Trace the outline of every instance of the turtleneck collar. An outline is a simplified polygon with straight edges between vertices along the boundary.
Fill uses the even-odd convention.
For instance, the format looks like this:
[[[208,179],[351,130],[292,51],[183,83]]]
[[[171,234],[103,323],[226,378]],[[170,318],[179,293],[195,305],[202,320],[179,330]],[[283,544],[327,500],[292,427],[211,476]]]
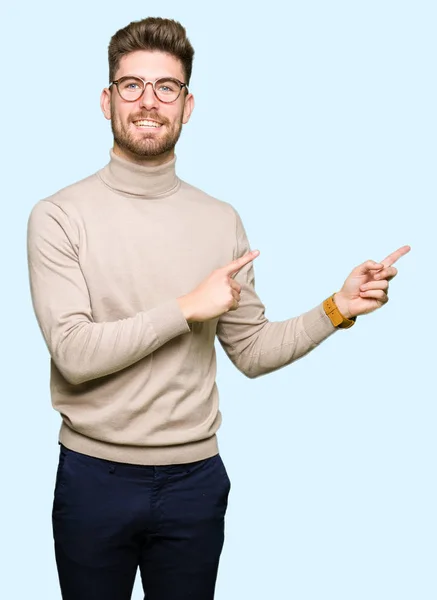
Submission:
[[[153,198],[170,195],[176,191],[180,185],[180,181],[176,175],[175,170],[176,157],[164,164],[159,166],[145,166],[134,163],[119,156],[111,149],[110,152],[110,162],[102,169],[97,174],[106,185],[115,191],[122,194],[142,198]]]

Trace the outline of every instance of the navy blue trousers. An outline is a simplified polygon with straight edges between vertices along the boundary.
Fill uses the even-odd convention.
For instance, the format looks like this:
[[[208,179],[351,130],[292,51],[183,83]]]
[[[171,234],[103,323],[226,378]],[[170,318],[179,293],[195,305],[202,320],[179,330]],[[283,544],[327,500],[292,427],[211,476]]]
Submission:
[[[91,457],[68,449],[61,445],[55,488],[52,517],[56,561],[63,600],[130,600],[136,574],[139,567],[146,600],[213,600],[219,560],[224,540],[224,523],[230,484],[224,465],[219,455],[189,464],[165,466],[147,466],[123,464]]]

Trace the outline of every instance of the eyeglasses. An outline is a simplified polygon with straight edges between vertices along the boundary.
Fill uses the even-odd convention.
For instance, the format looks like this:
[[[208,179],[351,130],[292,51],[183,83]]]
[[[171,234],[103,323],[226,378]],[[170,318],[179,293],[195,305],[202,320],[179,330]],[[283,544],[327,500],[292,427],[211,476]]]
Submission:
[[[177,79],[173,78],[160,78],[154,81],[146,81],[139,77],[133,76],[125,76],[111,82],[110,86],[115,85],[121,98],[126,101],[131,102],[137,101],[143,94],[148,83],[152,84],[155,95],[161,102],[168,103],[174,102],[179,96],[183,88],[188,89],[187,84],[181,82]]]

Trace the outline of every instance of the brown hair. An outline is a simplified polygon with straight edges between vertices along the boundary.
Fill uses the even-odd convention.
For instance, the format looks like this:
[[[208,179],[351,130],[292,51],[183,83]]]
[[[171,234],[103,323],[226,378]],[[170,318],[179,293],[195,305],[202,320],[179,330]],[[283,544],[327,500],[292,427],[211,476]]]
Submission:
[[[181,61],[186,77],[185,82],[188,86],[191,76],[194,50],[186,35],[186,30],[178,21],[156,17],[149,17],[142,20],[132,22],[125,27],[117,31],[111,38],[108,49],[109,75],[110,83],[113,79],[120,63],[121,58],[131,52],[139,50],[158,51],[168,53]]]

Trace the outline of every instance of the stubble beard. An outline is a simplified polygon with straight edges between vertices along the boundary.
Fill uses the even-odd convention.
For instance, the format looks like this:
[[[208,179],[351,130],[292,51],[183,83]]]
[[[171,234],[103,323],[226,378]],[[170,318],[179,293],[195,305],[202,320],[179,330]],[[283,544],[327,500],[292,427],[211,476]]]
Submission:
[[[117,114],[111,106],[111,127],[114,139],[117,145],[122,149],[142,158],[147,157],[155,157],[173,150],[181,134],[182,128],[182,117],[176,120],[172,123],[160,117],[150,115],[146,116],[138,116],[133,120],[150,118],[161,122],[165,128],[165,134],[158,137],[155,133],[145,131],[136,136],[130,128],[132,121],[125,125],[121,122]]]

